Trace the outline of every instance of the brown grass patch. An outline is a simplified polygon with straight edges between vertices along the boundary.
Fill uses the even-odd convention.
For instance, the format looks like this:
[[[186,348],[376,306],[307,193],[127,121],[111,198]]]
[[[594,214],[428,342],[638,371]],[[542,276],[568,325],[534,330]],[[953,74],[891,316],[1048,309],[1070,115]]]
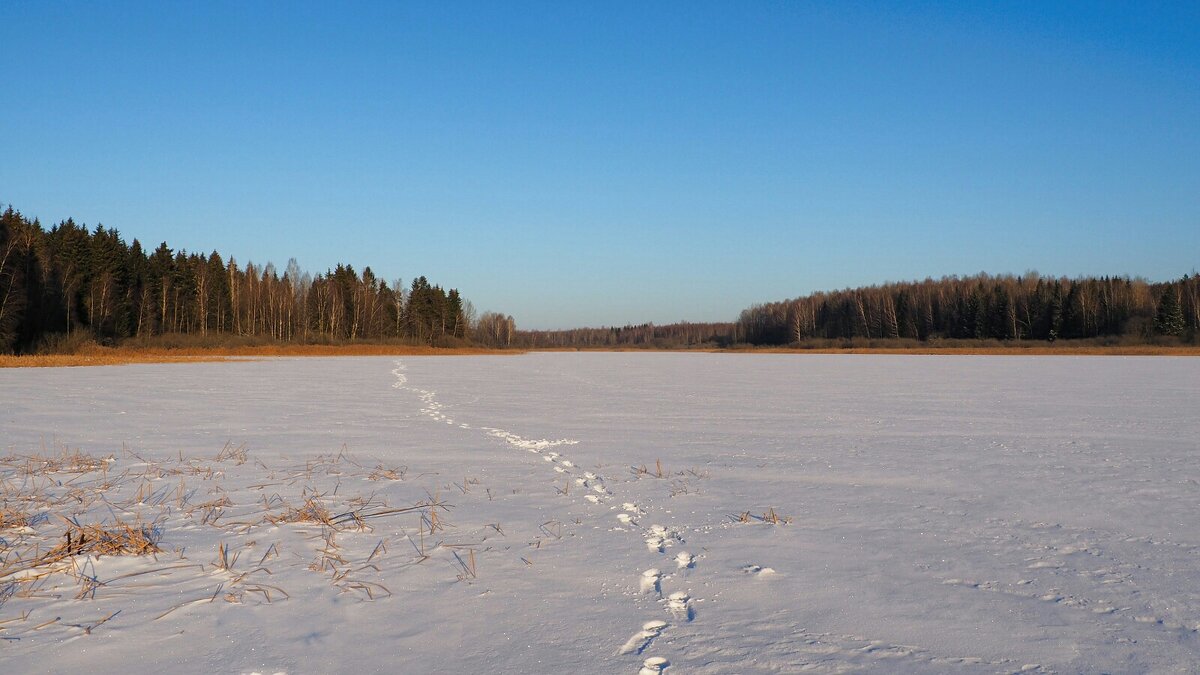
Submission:
[[[74,520],[63,518],[68,527],[62,537],[62,541],[46,552],[33,558],[23,559],[13,555],[0,570],[0,579],[19,572],[51,566],[78,555],[108,556],[147,555],[162,552],[158,545],[159,533],[153,526],[141,522],[127,523],[119,520],[111,524],[81,524]]]
[[[31,522],[31,517],[25,510],[5,503],[0,508],[0,531],[27,527]]]
[[[63,448],[58,455],[37,455],[25,458],[25,464],[22,468],[27,474],[32,475],[44,473],[74,473],[81,474],[99,470],[106,467],[106,461],[83,453],[78,450]]]
[[[144,363],[171,363],[210,362],[259,357],[407,356],[499,355],[521,353],[513,350],[498,350],[482,348],[457,348],[420,346],[355,344],[351,345],[269,345],[226,347],[153,348],[89,347],[74,354],[0,355],[0,367],[60,367],[105,366]]]
[[[335,516],[319,501],[313,497],[308,497],[302,507],[289,507],[281,514],[277,516],[268,516],[267,520],[273,524],[290,523],[315,523],[331,527],[335,525]]]
[[[74,521],[67,521],[68,528],[64,535],[64,541],[46,554],[52,557],[59,556],[64,557],[83,554],[116,556],[121,555],[145,555],[160,552],[158,545],[159,536],[155,529],[148,524],[136,522],[131,524],[120,521],[110,524],[82,525]]]

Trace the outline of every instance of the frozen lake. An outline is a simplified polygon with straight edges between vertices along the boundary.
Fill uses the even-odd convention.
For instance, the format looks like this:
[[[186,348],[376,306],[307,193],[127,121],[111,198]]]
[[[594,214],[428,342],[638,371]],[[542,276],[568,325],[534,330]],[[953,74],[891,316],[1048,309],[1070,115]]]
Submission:
[[[98,672],[637,672],[650,657],[665,659],[665,673],[875,672],[1194,672],[1200,648],[1200,358],[863,356],[642,353],[540,353],[519,356],[296,359],[97,368],[0,370],[0,451],[12,457],[76,450],[108,461],[125,482],[78,512],[83,520],[141,517],[159,522],[164,552],[157,558],[83,560],[101,586],[79,599],[76,578],[52,574],[38,591],[0,577],[0,633],[0,658],[14,673],[84,668]],[[279,513],[315,494],[334,511],[381,499],[397,507],[431,501],[446,505],[433,532],[415,515],[381,516],[356,530],[338,530],[335,557],[322,527],[278,521]],[[19,534],[0,532],[10,546],[60,536],[61,522],[47,515]],[[12,496],[32,483],[10,461],[0,475]],[[47,491],[103,483],[93,474],[56,477]],[[196,504],[226,498],[222,519],[204,522]],[[219,545],[245,555],[231,570],[214,565]],[[247,461],[216,459],[226,444],[245,449]],[[80,627],[117,612],[88,634]]]

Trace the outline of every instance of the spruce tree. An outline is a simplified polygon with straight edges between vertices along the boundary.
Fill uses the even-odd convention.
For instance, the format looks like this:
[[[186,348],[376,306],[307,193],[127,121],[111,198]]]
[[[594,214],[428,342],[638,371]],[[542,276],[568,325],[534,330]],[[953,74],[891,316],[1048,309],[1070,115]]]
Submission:
[[[1169,285],[1164,291],[1161,297],[1155,322],[1155,331],[1161,335],[1180,336],[1184,333],[1184,319],[1181,305],[1174,285]]]

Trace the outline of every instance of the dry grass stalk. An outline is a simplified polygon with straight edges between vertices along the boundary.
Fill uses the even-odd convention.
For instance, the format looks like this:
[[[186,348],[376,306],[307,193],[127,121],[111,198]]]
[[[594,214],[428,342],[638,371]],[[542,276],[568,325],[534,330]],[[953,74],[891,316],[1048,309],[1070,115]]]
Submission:
[[[219,462],[232,461],[237,465],[244,464],[248,459],[248,454],[245,444],[234,447],[231,441],[227,441],[222,449],[214,459]]]
[[[260,566],[268,559],[273,555],[278,558],[279,554],[278,548],[276,544],[272,543],[260,560],[259,563]]]
[[[387,468],[381,465],[377,465],[368,475],[367,478],[372,481],[384,480],[403,481],[408,470],[408,466],[403,466],[392,468]]]
[[[376,599],[376,594],[380,589],[388,596],[392,595],[391,591],[381,584],[377,583],[356,580],[352,580],[343,586],[343,590],[356,590],[365,593],[370,600]]]
[[[736,516],[730,516],[735,522],[744,523],[749,523],[756,520],[760,522],[775,525],[787,524],[793,522],[791,517],[778,514],[772,506],[760,516],[753,516],[750,511],[745,511]]]
[[[257,585],[245,587],[245,592],[252,592],[261,594],[269,604],[274,601],[270,591],[275,591],[286,599],[290,599],[290,595],[286,593],[283,589],[273,586],[265,584],[255,584]]]
[[[562,522],[555,520],[551,520],[543,523],[539,526],[539,530],[544,534],[557,540],[562,538]]]
[[[661,479],[666,477],[667,475],[662,465],[661,459],[657,459],[655,465],[655,470],[651,471],[645,464],[631,468],[634,475],[639,478],[644,477],[652,477]]]
[[[218,557],[212,564],[218,569],[232,572],[232,569],[240,555],[241,551],[236,552],[230,557],[229,550],[222,541],[218,547]]]
[[[465,561],[456,550],[454,553],[454,557],[462,569],[461,573],[456,576],[459,581],[465,581],[472,580],[477,578],[477,569],[474,548],[467,548],[468,555]]]
[[[427,503],[420,506],[425,507],[429,508],[422,512],[422,517],[421,521],[424,528],[428,528],[428,532],[432,535],[440,529],[444,529],[444,526],[439,518],[437,508],[442,505],[438,503],[427,504]]]
[[[387,549],[386,544],[384,540],[380,540],[376,546],[366,560],[366,563],[370,563],[377,555],[383,553],[387,553]]]
[[[790,517],[778,515],[772,507],[762,515],[762,521],[773,525],[786,524],[790,523],[792,519]]]

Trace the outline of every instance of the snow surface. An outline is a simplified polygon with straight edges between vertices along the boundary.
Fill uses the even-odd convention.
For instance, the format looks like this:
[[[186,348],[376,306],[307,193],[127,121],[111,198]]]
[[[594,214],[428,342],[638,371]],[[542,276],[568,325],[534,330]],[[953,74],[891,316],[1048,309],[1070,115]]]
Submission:
[[[247,362],[0,371],[0,454],[52,454],[66,447],[105,459],[126,484],[79,519],[95,522],[136,515],[159,524],[164,552],[153,557],[104,557],[75,561],[98,585],[80,600],[77,578],[58,572],[36,593],[0,595],[0,670],[7,672],[484,672],[695,673],[842,672],[1193,672],[1200,659],[1200,358],[875,356],[543,353],[522,356],[286,359]],[[438,500],[439,528],[427,531],[428,509],[376,517],[333,535],[318,525],[265,520],[315,494],[335,512],[369,504],[375,512]],[[8,540],[61,533],[62,522],[47,516],[25,533],[0,532]],[[195,506],[222,496],[230,501],[215,521],[205,523]],[[58,490],[99,480],[90,474],[60,476]],[[229,570],[217,565],[219,544],[239,556]],[[218,456],[227,443],[246,450],[246,462]]]

